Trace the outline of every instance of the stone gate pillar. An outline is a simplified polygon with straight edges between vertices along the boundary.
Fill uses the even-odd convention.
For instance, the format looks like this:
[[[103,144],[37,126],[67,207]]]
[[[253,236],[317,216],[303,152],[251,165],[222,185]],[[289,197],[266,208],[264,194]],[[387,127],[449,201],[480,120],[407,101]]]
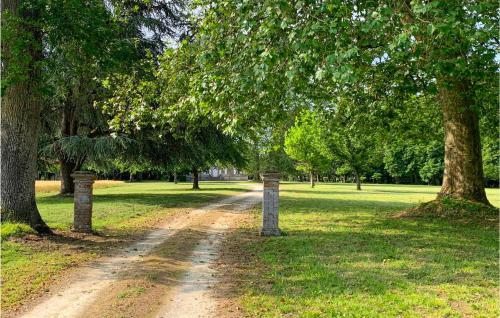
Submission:
[[[75,185],[74,194],[74,217],[73,230],[77,232],[92,233],[92,215],[93,193],[93,184],[96,177],[91,172],[77,171],[71,175],[73,177]]]
[[[277,173],[266,173],[262,175],[263,183],[263,201],[262,205],[263,225],[260,234],[262,236],[280,236],[281,232],[278,226],[278,218],[279,196],[279,185],[280,175]]]

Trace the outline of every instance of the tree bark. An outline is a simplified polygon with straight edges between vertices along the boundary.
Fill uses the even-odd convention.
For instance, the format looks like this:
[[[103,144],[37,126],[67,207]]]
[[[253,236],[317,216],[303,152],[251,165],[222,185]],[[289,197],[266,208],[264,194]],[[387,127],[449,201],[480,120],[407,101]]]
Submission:
[[[361,189],[361,183],[359,173],[357,170],[354,171],[356,183],[356,188],[359,192]]]
[[[195,167],[193,167],[192,170],[193,182],[192,189],[195,190],[199,190],[199,178],[198,169]]]
[[[311,188],[314,188],[315,186],[314,176],[312,170],[310,173],[309,179],[310,177],[310,182]]]
[[[61,137],[63,138],[77,135],[78,131],[78,125],[76,113],[76,106],[72,99],[73,93],[68,99],[63,108],[63,111],[61,125]],[[74,181],[71,175],[78,168],[79,168],[75,161],[62,154],[60,158],[60,165],[61,183],[60,194],[74,194]]]
[[[39,233],[51,233],[49,227],[44,223],[38,210],[35,199],[35,182],[37,171],[36,161],[37,156],[38,131],[40,120],[40,98],[38,82],[39,78],[39,72],[35,63],[41,59],[41,31],[35,27],[20,24],[21,32],[30,32],[35,40],[28,44],[22,49],[21,54],[25,54],[31,58],[28,68],[27,77],[16,81],[6,88],[2,99],[0,136],[1,140],[1,160],[0,183],[1,193],[0,202],[1,218],[2,222],[20,222],[28,224]],[[20,12],[20,0],[15,0],[2,1],[2,16],[6,9],[14,16],[27,17],[32,19],[36,17],[37,12]],[[3,69],[8,69],[8,58],[10,53],[9,43],[2,42],[2,54],[8,57],[3,62]]]
[[[173,175],[174,180],[174,184],[177,184],[178,183],[177,178],[177,174],[175,171]]]
[[[445,133],[445,151],[443,183],[438,197],[448,196],[453,198],[470,200],[487,204],[490,204],[486,196],[480,140],[479,120],[476,112],[472,108],[474,103],[472,99],[468,94],[470,87],[466,81],[448,81],[441,82],[438,88],[439,96],[443,114],[443,118]]]
[[[60,171],[61,175],[60,179],[61,183],[60,193],[61,195],[72,194],[74,193],[74,181],[72,176],[71,175],[76,169],[76,165],[74,162],[66,160],[61,159],[60,162]]]

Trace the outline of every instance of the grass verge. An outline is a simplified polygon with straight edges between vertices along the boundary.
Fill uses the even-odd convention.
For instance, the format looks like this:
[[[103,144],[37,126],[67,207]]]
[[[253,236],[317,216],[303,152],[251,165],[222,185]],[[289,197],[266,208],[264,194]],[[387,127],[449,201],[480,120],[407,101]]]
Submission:
[[[24,236],[28,234],[35,234],[35,231],[29,226],[25,224],[17,223],[2,223],[0,233],[2,241],[6,240],[10,237],[19,237]]]
[[[280,227],[289,235],[275,238],[256,238],[259,216],[254,217],[250,228],[232,233],[227,241],[221,261],[228,273],[225,281],[238,282],[229,293],[234,300],[233,311],[243,310],[235,316],[268,317],[499,317],[498,282],[498,228],[486,227],[480,224],[463,224],[440,218],[428,219],[392,218],[395,212],[413,207],[416,203],[434,200],[438,187],[410,186],[367,185],[362,192],[355,191],[353,185],[321,184],[314,189],[300,184],[282,184],[280,196]],[[487,190],[490,200],[498,197],[498,190]]]

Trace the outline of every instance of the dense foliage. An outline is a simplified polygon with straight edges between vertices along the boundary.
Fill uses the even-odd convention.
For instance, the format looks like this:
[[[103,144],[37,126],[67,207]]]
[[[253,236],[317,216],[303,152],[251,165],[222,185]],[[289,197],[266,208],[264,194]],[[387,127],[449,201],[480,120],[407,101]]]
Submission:
[[[10,157],[2,163],[2,180],[11,185],[2,187],[3,205],[18,219],[40,220],[34,201],[33,180],[36,170],[61,170],[61,193],[71,193],[74,184],[70,174],[79,169],[133,174],[152,171],[159,175],[190,173],[196,178],[199,171],[214,165],[244,167],[256,180],[262,171],[279,171],[289,179],[355,180],[359,190],[361,181],[443,184],[439,195],[487,203],[484,184],[498,185],[497,77],[498,73],[498,4],[493,1],[371,1],[233,1],[225,0],[167,1],[84,1],[12,0],[2,4],[2,120],[2,155]],[[27,169],[20,167],[16,162],[27,162]]]
[[[199,1],[194,3],[196,15],[192,19],[189,35],[175,47],[164,51],[156,63],[153,55],[136,65],[132,73],[112,72],[103,82],[109,97],[99,104],[106,112],[115,135],[143,130],[156,132],[147,139],[165,146],[181,136],[189,147],[178,146],[163,159],[163,173],[191,170],[193,160],[202,169],[220,161],[204,159],[205,142],[199,143],[187,131],[203,131],[206,124],[237,141],[239,150],[246,158],[248,173],[257,179],[260,173],[266,170],[280,171],[291,179],[310,179],[313,170],[316,179],[346,180],[441,184],[444,167],[444,134],[436,77],[454,66],[456,74],[475,72],[474,91],[477,96],[476,110],[483,118],[492,113],[491,101],[495,87],[487,72],[495,72],[492,47],[494,38],[489,38],[494,20],[491,3],[470,4],[470,10],[476,10],[478,14],[467,14],[456,8],[455,16],[442,15],[443,6],[439,2],[407,5],[363,2],[355,6],[347,1],[320,5],[313,3],[263,3],[256,6],[245,3],[218,1],[210,4]],[[475,54],[465,62],[454,65],[443,60],[440,45],[454,46],[442,38],[454,31],[446,28],[454,23],[465,28],[469,46]],[[482,134],[485,178],[491,186],[498,182],[495,134]],[[290,147],[293,138],[297,146],[301,109],[318,109],[317,121],[303,126],[301,145],[303,149],[301,156]],[[321,146],[310,145],[313,126],[322,126]],[[223,158],[229,155],[215,149],[209,156]],[[222,162],[242,164],[243,160],[234,158]],[[170,141],[154,139],[171,134]],[[305,156],[318,163],[306,165]],[[424,16],[428,23],[421,23]],[[285,135],[289,138],[286,148]]]
[[[434,183],[442,168],[443,175],[441,195],[486,202],[479,127],[480,119],[491,114],[489,106],[495,101],[497,63],[495,59],[497,43],[496,27],[498,23],[497,4],[492,1],[326,1],[265,1],[256,3],[248,1],[199,1],[197,8],[202,13],[197,40],[203,48],[198,59],[201,70],[192,80],[191,90],[208,112],[217,117],[225,117],[227,129],[234,130],[251,125],[273,125],[296,108],[313,106],[328,113],[340,99],[352,103],[351,113],[368,113],[375,118],[390,118],[399,112],[408,115],[407,100],[411,103],[422,98],[429,108],[435,108],[443,120],[435,135],[443,134],[444,144],[443,159],[437,160],[440,150],[440,141],[424,146],[393,143],[394,149],[386,149],[388,172],[398,178],[406,175]],[[431,123],[424,130],[436,129]],[[407,130],[419,129],[414,125]]]

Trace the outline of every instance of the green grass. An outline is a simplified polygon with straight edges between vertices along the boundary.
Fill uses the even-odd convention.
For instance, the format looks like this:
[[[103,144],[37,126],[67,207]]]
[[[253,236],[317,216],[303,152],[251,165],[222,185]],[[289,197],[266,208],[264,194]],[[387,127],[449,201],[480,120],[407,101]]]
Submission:
[[[80,264],[94,258],[97,254],[86,251],[82,251],[78,253],[72,253],[68,250],[59,249],[55,244],[44,245],[8,242],[2,242],[2,267],[1,271],[2,277],[2,310],[12,309],[23,302],[28,301],[34,294],[48,290],[51,281],[55,279],[62,270],[71,266]]]
[[[394,185],[365,185],[362,191],[355,191],[352,184],[320,184],[314,190],[303,184],[281,184],[280,195],[280,227],[288,235],[245,244],[240,248],[257,254],[257,273],[248,273],[247,281],[253,281],[243,286],[242,305],[249,314],[256,317],[499,317],[498,300],[498,229],[471,224],[466,225],[439,219],[429,220],[394,219],[389,216],[395,212],[435,198],[439,187]],[[498,207],[499,189],[488,189],[487,193],[491,202]]]
[[[187,208],[199,206],[205,204],[209,201],[248,190],[250,183],[223,182],[200,182],[201,190],[193,191],[190,183],[180,183],[176,184],[165,182],[141,182],[139,183],[127,183],[107,188],[99,188],[94,190],[93,218],[93,227],[97,232],[108,229],[120,229],[125,230],[136,227],[138,221],[150,218],[155,218],[175,208]],[[62,229],[69,229],[73,220],[73,197],[60,197],[57,193],[40,193],[37,197],[38,206],[43,218],[51,228]]]
[[[280,189],[280,227],[288,236],[247,241],[240,246],[249,261],[256,261],[258,265],[247,272],[249,283],[243,284],[242,306],[251,315],[257,317],[498,317],[498,229],[474,224],[462,224],[441,219],[396,219],[390,217],[393,213],[435,198],[439,187],[392,185],[365,185],[362,192],[355,191],[352,184],[320,184],[313,190],[306,184],[283,183]],[[2,310],[11,310],[50,287],[64,269],[95,259],[112,246],[107,242],[133,238],[177,209],[201,206],[210,201],[247,190],[250,184],[208,182],[201,183],[202,191],[192,191],[187,183],[144,182],[119,184],[111,187],[95,189],[93,222],[95,228],[101,235],[102,241],[87,241],[79,237],[73,238],[59,237],[41,240],[20,238],[29,229],[10,224],[2,224],[2,238],[12,237],[2,242]],[[67,233],[72,223],[73,199],[59,196],[56,192],[38,193],[38,205],[43,217],[51,227]],[[498,207],[499,191],[488,189],[488,194],[492,203]]]
[[[25,224],[13,223],[3,223],[1,226],[1,230],[0,232],[2,241],[10,237],[16,237],[23,236],[27,234],[34,234],[35,232],[31,227]]]
[[[43,218],[50,227],[59,231],[59,235],[40,239],[32,235],[21,239],[21,235],[34,234],[27,226],[18,224],[1,224],[2,244],[1,248],[2,310],[14,309],[35,295],[45,291],[64,269],[95,259],[117,245],[127,243],[178,209],[197,207],[205,204],[210,201],[249,190],[251,183],[221,182],[200,182],[201,190],[192,191],[189,183],[143,182],[141,183],[122,183],[114,186],[94,189],[93,227],[100,235],[101,239],[88,239],[74,235],[69,232],[73,218],[73,198],[58,195],[56,191],[48,191],[42,187],[43,191],[37,192],[37,204]]]

